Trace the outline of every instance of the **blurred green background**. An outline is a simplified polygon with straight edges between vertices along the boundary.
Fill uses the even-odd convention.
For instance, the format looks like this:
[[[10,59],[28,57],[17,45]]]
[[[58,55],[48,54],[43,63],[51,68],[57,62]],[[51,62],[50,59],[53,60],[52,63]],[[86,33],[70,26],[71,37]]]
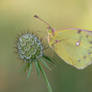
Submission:
[[[46,25],[45,25],[39,21],[32,17],[36,14],[38,15],[42,18],[48,21],[55,29],[59,30],[62,28],[68,28],[73,27],[92,30],[92,0],[0,0],[0,92],[47,92],[47,89],[45,84],[42,78],[38,78],[34,69],[33,70],[32,75],[28,81],[26,78],[26,76],[21,68],[22,65],[16,56],[14,52],[14,48],[17,34],[24,32],[27,30],[34,31],[44,37],[44,36],[47,37],[46,29]],[[59,59],[60,63],[56,65],[58,66],[55,68],[50,72],[47,71],[47,75],[53,89],[53,92],[92,92],[92,65],[83,70],[78,70],[71,66],[66,64],[65,62]]]

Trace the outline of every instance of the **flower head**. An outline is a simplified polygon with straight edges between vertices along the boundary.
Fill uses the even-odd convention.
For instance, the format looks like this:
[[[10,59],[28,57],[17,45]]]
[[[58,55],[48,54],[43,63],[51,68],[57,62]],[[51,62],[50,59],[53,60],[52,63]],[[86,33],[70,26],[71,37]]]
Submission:
[[[22,35],[21,35],[18,40],[17,46],[18,54],[22,60],[23,59],[25,62],[29,62],[30,63],[37,59],[41,58],[43,55],[43,48],[42,44],[38,38],[34,35],[32,34],[27,33]]]

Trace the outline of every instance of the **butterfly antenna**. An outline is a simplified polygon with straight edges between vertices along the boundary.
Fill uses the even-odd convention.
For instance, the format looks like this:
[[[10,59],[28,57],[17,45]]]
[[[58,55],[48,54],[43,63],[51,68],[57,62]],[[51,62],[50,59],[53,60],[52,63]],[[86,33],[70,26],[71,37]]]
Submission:
[[[49,23],[48,23],[44,20],[39,17],[38,15],[34,15],[34,17],[38,19],[47,25],[48,25],[48,29],[51,29],[52,31],[53,36],[54,35],[55,29],[52,28]]]
[[[34,17],[38,19],[47,25],[48,25],[48,27],[52,29],[52,28],[49,23],[48,24],[45,20],[41,19],[38,15],[34,15]]]

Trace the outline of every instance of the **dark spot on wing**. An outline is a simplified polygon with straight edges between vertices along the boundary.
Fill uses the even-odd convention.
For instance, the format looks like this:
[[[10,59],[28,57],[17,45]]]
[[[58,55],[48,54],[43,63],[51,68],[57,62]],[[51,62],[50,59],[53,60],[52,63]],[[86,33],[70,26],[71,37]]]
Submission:
[[[77,32],[79,34],[82,32],[80,28]]]
[[[90,36],[86,35],[86,39],[87,38]]]
[[[78,58],[78,62],[81,62],[80,58],[79,60]]]
[[[88,52],[88,55],[91,55],[92,53],[92,51]]]
[[[86,59],[87,57],[88,56],[83,56],[83,59]]]
[[[92,41],[89,41],[90,44],[92,44]]]

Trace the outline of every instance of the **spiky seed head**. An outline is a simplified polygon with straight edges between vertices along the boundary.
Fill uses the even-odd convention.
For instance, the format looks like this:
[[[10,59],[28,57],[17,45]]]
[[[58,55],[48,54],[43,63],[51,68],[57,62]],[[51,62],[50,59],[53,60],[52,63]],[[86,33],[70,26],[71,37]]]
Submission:
[[[26,33],[24,34],[23,34],[20,36],[19,37],[17,40],[18,40],[17,43],[17,51],[19,56],[23,61],[31,63],[33,61],[42,57],[43,55],[43,46],[41,42],[38,38],[39,37],[37,37],[34,35],[30,33]]]

